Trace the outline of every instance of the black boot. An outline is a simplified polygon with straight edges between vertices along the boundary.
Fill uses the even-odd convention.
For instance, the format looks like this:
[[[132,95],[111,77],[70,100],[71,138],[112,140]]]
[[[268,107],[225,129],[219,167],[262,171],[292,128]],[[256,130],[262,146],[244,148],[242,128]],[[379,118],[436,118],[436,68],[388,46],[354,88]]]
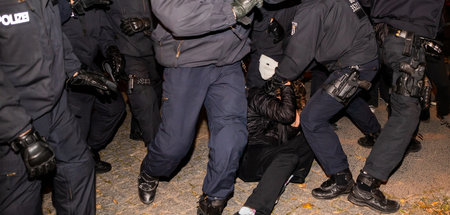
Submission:
[[[143,171],[142,170],[140,174],[138,177],[138,191],[140,200],[145,204],[151,204],[154,200],[156,193],[156,189],[159,183],[159,179],[158,177],[154,177],[149,175]]]
[[[227,199],[221,200],[216,200],[209,197],[206,194],[202,194],[202,195],[199,200],[199,204],[197,212],[197,215],[221,215],[226,205],[227,201]]]
[[[367,134],[363,137],[362,137],[358,140],[358,144],[361,146],[368,148],[372,147],[376,141],[380,133],[378,132],[376,133],[371,133]]]
[[[101,160],[100,157],[98,150],[91,149],[95,163],[95,172],[99,174],[109,172],[112,168],[111,164],[107,162]]]
[[[384,213],[393,213],[399,210],[400,205],[395,201],[387,199],[386,198],[383,193],[379,189],[380,184],[381,186],[381,181],[372,177],[365,172],[361,171],[360,175],[358,176],[356,184],[353,188],[351,193],[348,196],[348,200],[354,204],[360,206],[367,206],[377,211]]]
[[[294,171],[292,175],[293,175],[292,180],[291,178],[290,183],[302,184],[305,183],[305,179],[307,174],[306,169],[307,168],[298,168],[298,169]]]
[[[330,199],[340,196],[338,195],[346,194],[350,192],[355,182],[354,181],[352,177],[352,175],[349,169],[346,169],[331,176],[327,181],[323,182],[319,188],[312,189],[312,193],[313,197],[320,199]]]
[[[417,141],[416,137],[413,137],[410,142],[406,151],[406,154],[412,153],[420,151],[422,147],[422,143],[418,140]]]

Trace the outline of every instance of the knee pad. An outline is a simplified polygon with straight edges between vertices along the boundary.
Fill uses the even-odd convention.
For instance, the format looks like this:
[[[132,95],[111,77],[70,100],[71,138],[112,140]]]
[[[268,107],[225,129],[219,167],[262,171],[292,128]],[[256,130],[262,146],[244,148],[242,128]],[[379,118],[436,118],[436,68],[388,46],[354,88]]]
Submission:
[[[371,83],[368,81],[359,79],[359,71],[354,69],[351,73],[347,73],[325,86],[324,89],[328,94],[334,98],[339,102],[345,105],[347,105],[350,100],[356,93],[358,88],[360,87],[367,90],[371,88]]]

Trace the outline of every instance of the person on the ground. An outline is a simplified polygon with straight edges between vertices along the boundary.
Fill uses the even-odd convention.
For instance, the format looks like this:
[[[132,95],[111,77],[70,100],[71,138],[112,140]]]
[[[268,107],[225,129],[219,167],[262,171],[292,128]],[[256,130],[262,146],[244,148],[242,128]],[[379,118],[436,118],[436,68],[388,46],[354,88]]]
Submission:
[[[260,181],[237,214],[244,215],[267,214],[271,213],[277,200],[289,182],[296,183],[304,183],[305,179],[309,172],[315,156],[306,141],[302,133],[299,125],[300,121],[300,114],[304,104],[306,93],[303,83],[299,80],[292,83],[288,82],[279,88],[274,88],[268,85],[261,87],[250,88],[248,94],[248,106],[247,127],[249,132],[248,145],[241,159],[238,175],[239,178],[246,182]]]

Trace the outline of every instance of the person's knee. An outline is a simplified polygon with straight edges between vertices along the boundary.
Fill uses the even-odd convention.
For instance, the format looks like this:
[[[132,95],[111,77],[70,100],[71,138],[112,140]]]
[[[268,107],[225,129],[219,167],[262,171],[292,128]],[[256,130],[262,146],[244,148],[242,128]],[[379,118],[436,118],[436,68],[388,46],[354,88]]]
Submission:
[[[300,124],[305,131],[314,131],[322,127],[329,125],[328,121],[322,120],[318,117],[317,118],[317,114],[312,111],[308,111],[310,112],[303,112],[301,115],[300,120]]]

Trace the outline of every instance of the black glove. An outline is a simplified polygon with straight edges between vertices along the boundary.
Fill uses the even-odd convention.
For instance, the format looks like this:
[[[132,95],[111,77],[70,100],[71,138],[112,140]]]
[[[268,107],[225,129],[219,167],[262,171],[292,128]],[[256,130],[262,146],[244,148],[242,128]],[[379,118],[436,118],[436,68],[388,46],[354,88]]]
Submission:
[[[284,30],[282,26],[274,19],[276,18],[272,18],[269,24],[268,29],[268,33],[272,35],[273,35],[273,43],[275,44],[279,42],[283,39],[285,35],[284,34]]]
[[[54,170],[56,166],[56,162],[54,153],[52,149],[40,135],[33,129],[32,129],[24,135],[17,138],[10,142],[10,146],[16,153],[20,152],[23,160],[24,161],[29,178],[32,179],[45,175],[50,172]]]
[[[235,15],[237,21],[242,23],[246,25],[250,24],[251,20],[247,17],[246,16],[255,6],[259,8],[261,8],[263,5],[263,0],[234,0],[232,3],[232,9]]]
[[[109,80],[103,75],[98,73],[88,72],[83,69],[82,69],[72,77],[67,80],[67,85],[71,87],[84,86],[86,86],[94,88],[99,94],[104,95],[110,95],[112,91],[113,92],[117,93],[117,85],[113,82]]]
[[[81,15],[85,14],[85,11],[86,9],[95,5],[102,6],[107,6],[111,4],[112,2],[109,0],[74,0],[72,7],[73,11],[79,15]]]
[[[281,77],[276,73],[268,80],[267,80],[265,88],[266,93],[272,92],[276,91],[274,90],[283,86],[287,83],[287,80]]]
[[[106,51],[106,59],[103,63],[104,70],[112,77],[113,81],[117,81],[121,79],[125,79],[126,75],[124,71],[125,64],[125,60],[118,47],[113,45],[114,46],[109,46]]]
[[[121,21],[120,28],[123,33],[129,36],[130,36],[138,32],[142,32],[143,30],[146,35],[150,33],[151,32],[152,22],[150,18],[148,17],[144,17],[140,18],[136,17],[131,17],[133,18],[123,18]]]

